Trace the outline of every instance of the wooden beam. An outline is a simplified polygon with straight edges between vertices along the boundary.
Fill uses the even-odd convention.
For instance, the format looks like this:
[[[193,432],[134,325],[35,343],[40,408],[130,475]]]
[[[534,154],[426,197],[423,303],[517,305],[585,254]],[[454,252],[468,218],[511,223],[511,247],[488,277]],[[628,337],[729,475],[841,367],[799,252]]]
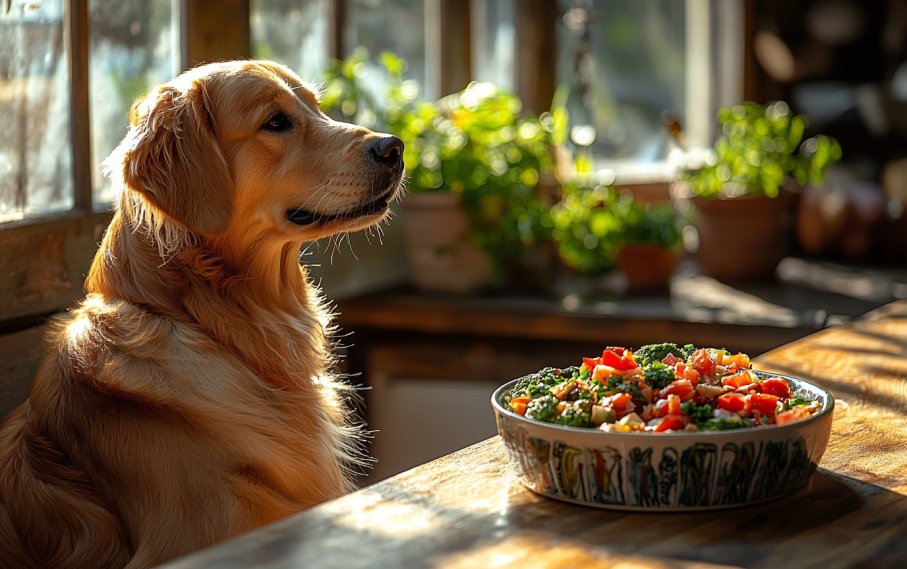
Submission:
[[[250,11],[249,0],[184,0],[184,12],[182,20],[182,30],[188,66],[193,67],[205,63],[224,60],[249,58],[251,53],[250,42]]]
[[[64,310],[84,296],[83,283],[104,231],[112,215],[107,212],[87,215],[81,212],[72,212],[64,215],[19,223],[8,223],[0,226],[0,250],[5,251],[0,257],[0,274],[3,278],[3,285],[0,289],[0,326],[5,321]]]
[[[346,4],[346,0],[329,0],[329,55],[332,60],[342,60],[346,55],[343,41],[344,27],[346,23],[347,8]]]
[[[90,124],[89,87],[88,83],[89,71],[89,23],[88,0],[72,0],[66,4],[66,19],[69,50],[70,104],[70,131],[73,165],[74,209],[81,212],[91,213],[92,207]]]
[[[550,109],[556,86],[556,53],[557,49],[555,26],[560,14],[555,0],[521,0],[515,12],[517,43],[516,56],[516,89],[523,102],[525,111],[534,114],[539,114]]]
[[[469,83],[472,78],[471,73],[471,2],[459,0],[441,0],[440,13],[440,96],[444,96],[464,89]]]

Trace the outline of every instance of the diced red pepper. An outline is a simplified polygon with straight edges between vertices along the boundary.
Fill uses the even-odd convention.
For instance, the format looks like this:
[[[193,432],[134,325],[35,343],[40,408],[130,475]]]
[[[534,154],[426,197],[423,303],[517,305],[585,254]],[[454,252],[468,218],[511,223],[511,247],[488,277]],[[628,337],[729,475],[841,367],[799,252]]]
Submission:
[[[605,350],[602,355],[601,360],[602,365],[606,365],[619,370],[627,370],[636,368],[637,364],[631,359],[622,356],[610,350]]]
[[[653,432],[663,432],[669,430],[674,430],[676,431],[683,430],[686,424],[682,416],[676,415],[667,415],[654,427]]]
[[[584,357],[583,360],[584,364],[589,368],[590,374],[596,366],[602,364],[602,358],[588,358]]]
[[[777,396],[766,394],[757,394],[759,393],[750,395],[750,396],[753,407],[763,415],[772,416],[776,410],[778,398]]]
[[[785,379],[778,378],[768,379],[761,382],[761,392],[773,395],[778,397],[789,398],[791,394],[789,386]]]
[[[741,394],[733,393],[730,393],[719,396],[718,401],[718,408],[737,413],[742,416],[746,416],[750,413],[752,406],[752,402],[748,397]]]

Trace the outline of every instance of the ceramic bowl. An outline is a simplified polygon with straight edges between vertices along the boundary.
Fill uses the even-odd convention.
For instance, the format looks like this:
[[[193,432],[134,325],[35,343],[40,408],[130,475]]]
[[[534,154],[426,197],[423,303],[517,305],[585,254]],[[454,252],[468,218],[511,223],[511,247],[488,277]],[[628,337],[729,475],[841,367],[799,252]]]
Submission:
[[[833,396],[823,388],[793,377],[757,372],[762,377],[783,377],[794,392],[821,403],[821,409],[808,419],[786,425],[719,431],[665,433],[608,433],[593,429],[581,429],[530,420],[508,409],[510,392],[517,379],[496,389],[492,398],[498,429],[519,479],[533,492],[563,501],[603,508],[639,511],[686,511],[726,508],[758,503],[787,495],[802,487],[815,471],[829,441],[834,403]]]

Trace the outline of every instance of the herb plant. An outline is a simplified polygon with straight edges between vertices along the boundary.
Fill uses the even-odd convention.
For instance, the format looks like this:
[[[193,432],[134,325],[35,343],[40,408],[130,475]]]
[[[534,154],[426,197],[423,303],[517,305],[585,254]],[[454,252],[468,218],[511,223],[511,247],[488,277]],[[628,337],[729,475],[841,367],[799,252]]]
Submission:
[[[715,145],[713,157],[706,166],[685,176],[693,195],[707,198],[757,196],[777,197],[782,186],[789,177],[801,184],[811,183],[817,186],[823,185],[826,168],[841,157],[841,146],[832,138],[820,135],[801,143],[808,121],[804,115],[792,115],[786,102],[778,101],[765,105],[748,102],[729,108],[721,108],[717,114],[724,133]]]
[[[464,91],[447,96],[433,103],[417,100],[418,85],[402,79],[405,61],[385,51],[378,59],[385,71],[386,95],[381,102],[362,82],[367,53],[359,50],[350,59],[336,63],[328,73],[321,105],[327,112],[340,113],[338,118],[387,131],[400,137],[405,144],[404,160],[409,176],[408,190],[414,192],[450,191],[455,194],[468,220],[474,242],[489,255],[499,270],[518,259],[525,249],[548,242],[551,224],[543,222],[551,205],[540,197],[539,182],[547,179],[553,181],[553,161],[549,152],[555,120],[548,114],[537,117],[523,117],[520,99],[488,83],[472,83]]]

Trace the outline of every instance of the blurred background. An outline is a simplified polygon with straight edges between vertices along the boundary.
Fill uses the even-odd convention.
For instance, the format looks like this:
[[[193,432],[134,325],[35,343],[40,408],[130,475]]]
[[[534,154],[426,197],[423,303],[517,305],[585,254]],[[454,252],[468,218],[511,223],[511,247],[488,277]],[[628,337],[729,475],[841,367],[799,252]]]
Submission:
[[[321,90],[321,106],[333,117],[397,135],[405,141],[409,191],[389,225],[304,246],[299,258],[332,301],[341,328],[342,371],[364,386],[362,412],[375,434],[371,451],[379,460],[364,485],[496,434],[488,397],[497,385],[542,367],[572,365],[608,345],[633,346],[665,341],[726,348],[755,356],[826,327],[840,325],[907,295],[907,0],[32,0],[4,0],[0,6],[0,416],[25,400],[40,359],[48,320],[83,297],[82,283],[117,200],[99,165],[127,131],[129,105],[152,86],[200,63],[242,57],[283,62]]]

